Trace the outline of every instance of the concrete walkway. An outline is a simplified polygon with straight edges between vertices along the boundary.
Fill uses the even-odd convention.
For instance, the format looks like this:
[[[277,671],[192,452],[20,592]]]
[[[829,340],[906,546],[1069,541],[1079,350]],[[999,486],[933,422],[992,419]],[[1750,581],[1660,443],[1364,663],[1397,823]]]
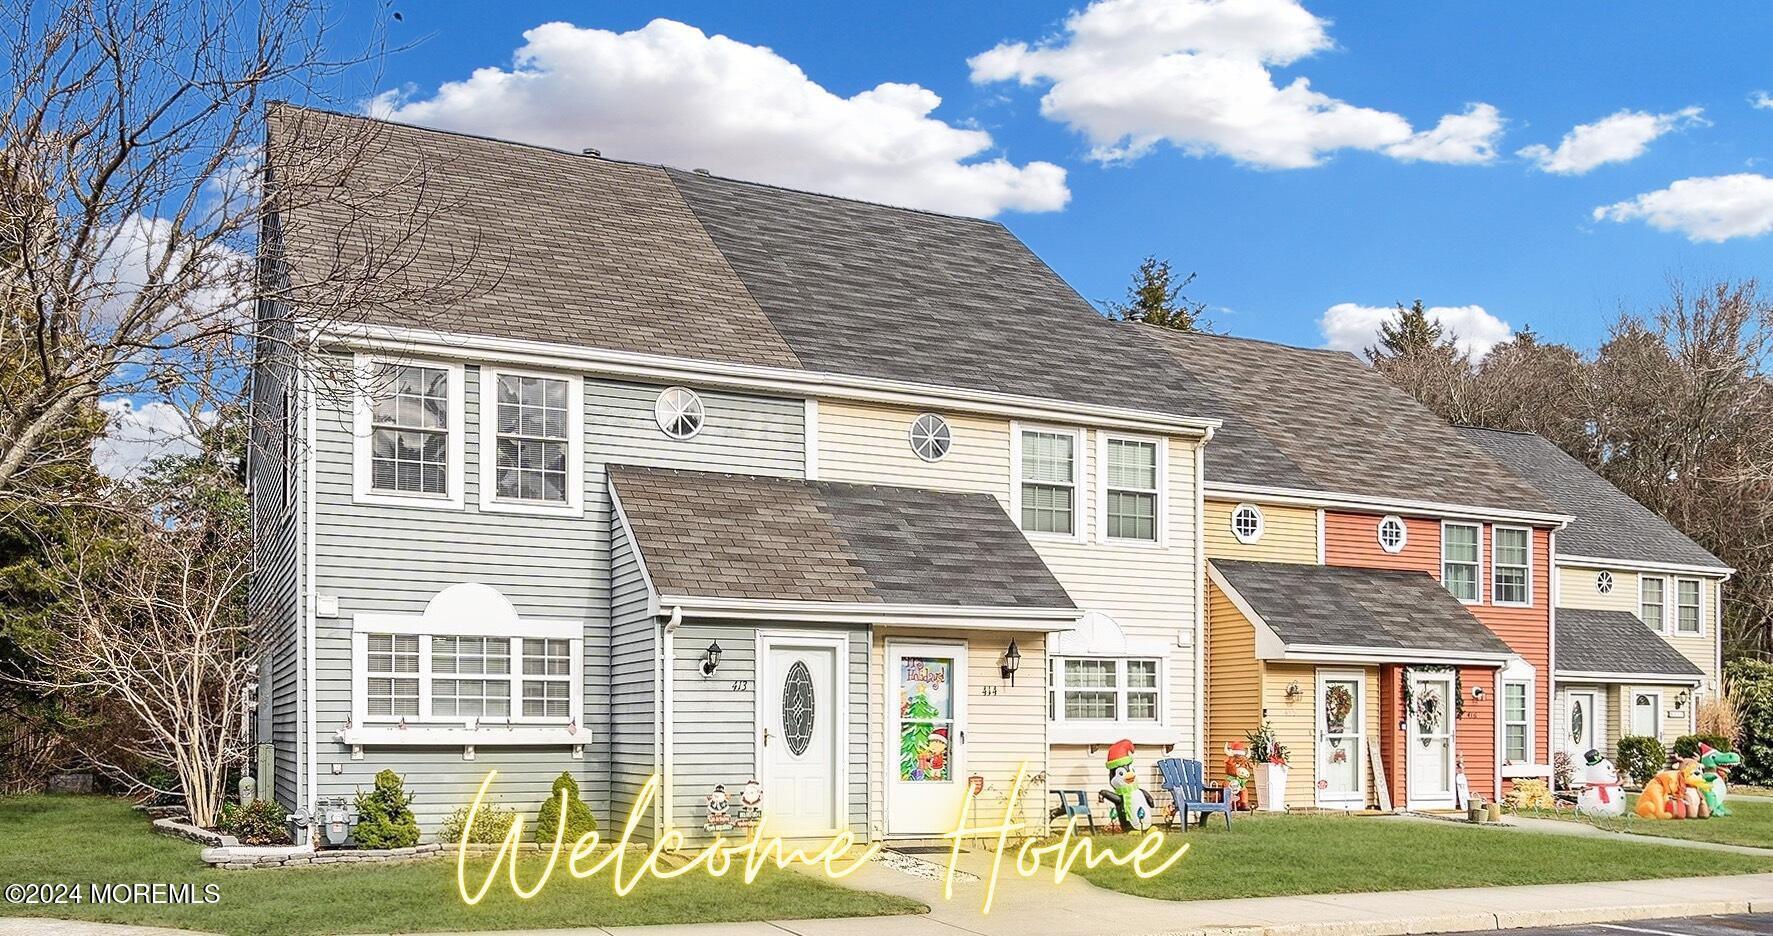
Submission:
[[[1541,833],[1585,837],[1598,837],[1705,850],[1732,852],[1773,858],[1773,849],[1630,833],[1601,828],[1579,821],[1513,815],[1510,822],[1515,827]]]

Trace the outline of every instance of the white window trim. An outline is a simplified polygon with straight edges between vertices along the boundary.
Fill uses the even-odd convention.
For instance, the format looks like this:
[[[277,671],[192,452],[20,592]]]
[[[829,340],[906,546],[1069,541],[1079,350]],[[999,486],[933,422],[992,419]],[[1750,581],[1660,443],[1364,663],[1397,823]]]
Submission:
[[[1702,638],[1706,636],[1705,615],[1706,606],[1705,593],[1706,579],[1692,577],[1674,578],[1674,600],[1672,604],[1673,612],[1669,619],[1671,636],[1686,638]],[[1698,630],[1691,632],[1680,630],[1680,585],[1683,581],[1698,585],[1697,612]]]
[[[1515,657],[1496,672],[1494,688],[1496,694],[1495,713],[1495,757],[1500,776],[1506,778],[1542,777],[1551,780],[1551,767],[1537,762],[1537,746],[1536,715],[1538,706],[1536,669],[1520,657]],[[1506,759],[1506,685],[1519,683],[1526,685],[1526,761],[1512,763]]]
[[[1088,506],[1094,501],[1089,495],[1089,458],[1086,433],[1082,428],[1013,421],[1010,426],[1010,513],[1012,520],[1030,541],[1085,543],[1091,519],[1087,514]],[[1036,432],[1073,435],[1075,441],[1073,530],[1071,534],[1048,533],[1022,529],[1022,437],[1023,432]]]
[[[920,461],[926,464],[934,464],[943,461],[952,453],[955,442],[953,425],[943,414],[930,411],[925,411],[914,416],[906,431],[907,442],[914,456]],[[948,432],[948,444],[941,454],[933,458],[927,457],[917,450],[915,433],[917,424],[927,417],[936,419]]]
[[[1265,534],[1266,520],[1265,514],[1258,504],[1250,502],[1241,502],[1233,506],[1227,518],[1229,530],[1235,539],[1240,543],[1246,545],[1253,545],[1259,542]],[[1237,515],[1247,507],[1256,514],[1257,522],[1255,531],[1247,536],[1240,531],[1237,526]]]
[[[1168,705],[1168,657],[1164,654],[1074,654],[1061,656],[1049,655],[1049,703],[1052,716],[1049,722],[1049,743],[1089,743],[1092,738],[1099,741],[1102,732],[1168,737],[1172,730]],[[1117,715],[1112,719],[1069,719],[1065,718],[1063,675],[1066,660],[1114,661],[1116,665],[1115,707]],[[1125,717],[1128,689],[1125,679],[1125,662],[1130,661],[1152,661],[1156,663],[1157,720],[1130,720]],[[1099,688],[1075,691],[1104,691]]]
[[[1595,587],[1597,594],[1609,595],[1617,585],[1617,578],[1608,570],[1603,569],[1596,573],[1595,582]]]
[[[355,386],[353,396],[353,499],[355,503],[438,509],[460,510],[464,509],[465,399],[464,366],[460,363],[382,355],[358,354],[354,357]],[[374,425],[370,392],[374,378],[373,369],[379,364],[414,365],[447,370],[449,399],[446,455],[448,462],[446,472],[446,495],[378,490],[373,487],[371,454]]]
[[[1507,525],[1495,525],[1490,530],[1491,542],[1490,580],[1492,603],[1497,606],[1529,608],[1533,606],[1534,577],[1533,573],[1534,555],[1534,530],[1530,527]],[[1518,602],[1502,600],[1496,597],[1496,574],[1501,567],[1497,555],[1497,531],[1510,530],[1524,532],[1526,536],[1525,585],[1526,600]]]
[[[1664,719],[1663,709],[1664,701],[1664,691],[1660,688],[1627,687],[1629,696],[1625,719],[1625,734],[1636,735],[1635,726],[1636,696],[1641,695],[1653,697],[1653,732],[1647,736],[1659,739],[1663,737]]]
[[[579,375],[492,365],[481,367],[479,402],[479,505],[482,512],[551,516],[582,516],[584,497],[584,422],[585,404],[582,379]],[[497,496],[497,380],[499,375],[559,380],[567,382],[568,419],[566,488],[567,500],[562,503],[502,499]]]
[[[1468,599],[1454,595],[1461,603],[1469,605],[1482,605],[1485,591],[1484,532],[1484,525],[1480,523],[1457,521],[1443,521],[1441,530],[1440,571],[1443,587],[1447,587],[1445,581],[1446,575],[1448,543],[1447,530],[1454,527],[1468,527],[1477,529],[1477,556],[1475,564],[1477,593],[1476,598]]]
[[[1513,678],[1505,676],[1500,681],[1501,687],[1498,706],[1501,731],[1498,742],[1504,765],[1533,763],[1534,749],[1534,687],[1532,678]],[[1525,727],[1523,757],[1519,760],[1510,760],[1507,755],[1507,728],[1514,725],[1521,725]],[[1507,712],[1507,693],[1510,686],[1522,686],[1524,693],[1524,718],[1518,721],[1509,719]]]
[[[518,744],[551,743],[580,745],[590,743],[590,732],[584,727],[584,635],[582,621],[545,619],[444,621],[422,615],[405,615],[359,612],[353,617],[351,726],[341,735],[345,743],[454,744]],[[431,715],[432,690],[431,641],[433,636],[466,636],[504,638],[511,641],[511,715],[508,719],[436,718]],[[369,634],[415,635],[419,637],[419,715],[400,728],[401,717],[367,715],[367,658]],[[569,641],[569,716],[566,720],[522,717],[522,641],[527,638]]]
[[[1646,625],[1659,634],[1667,636],[1670,630],[1670,605],[1669,576],[1638,574],[1637,604],[1633,611],[1642,620],[1645,582],[1652,580],[1660,581],[1661,585],[1660,620],[1656,622],[1644,621]]]
[[[1376,539],[1382,550],[1388,554],[1399,554],[1408,546],[1409,532],[1408,524],[1401,516],[1394,514],[1388,514],[1381,518],[1375,532]],[[1382,531],[1388,522],[1396,522],[1403,533],[1395,547],[1386,545]]]
[[[1096,461],[1101,473],[1100,483],[1096,485],[1097,543],[1143,548],[1164,548],[1168,547],[1167,439],[1160,437],[1098,431]],[[1107,504],[1109,492],[1107,450],[1110,441],[1120,441],[1155,444],[1155,539],[1149,540],[1134,538],[1111,537],[1108,533],[1108,517]],[[1130,492],[1137,489],[1125,488]]]

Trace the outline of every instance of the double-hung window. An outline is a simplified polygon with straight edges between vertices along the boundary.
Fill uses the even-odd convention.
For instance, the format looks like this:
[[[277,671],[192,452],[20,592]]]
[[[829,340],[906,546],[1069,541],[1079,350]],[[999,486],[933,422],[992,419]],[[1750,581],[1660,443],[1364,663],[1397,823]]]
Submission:
[[[1504,761],[1512,763],[1527,763],[1529,759],[1530,708],[1529,703],[1530,684],[1522,681],[1504,681],[1503,686],[1503,727]]]
[[[1497,605],[1530,605],[1531,533],[1530,528],[1496,526],[1492,530],[1493,567],[1492,600]]]
[[[387,720],[418,718],[420,714],[420,639],[417,635],[395,634],[368,634],[366,642],[367,651],[363,665],[366,677],[366,715]]]
[[[356,370],[359,389],[354,426],[354,496],[357,501],[459,508],[462,504],[464,432],[463,366],[431,362],[359,358]]]
[[[1647,626],[1659,632],[1667,631],[1666,610],[1666,578],[1641,575],[1639,591],[1640,608],[1639,613],[1640,618]]]
[[[1020,518],[1024,532],[1071,537],[1077,535],[1080,468],[1079,435],[1073,432],[1061,430],[1031,430],[1022,430],[1019,451],[1020,476],[1018,480]]]
[[[1054,722],[1123,722],[1156,724],[1161,721],[1160,683],[1161,665],[1158,659],[1081,657],[1077,658],[1055,658],[1049,711]]]
[[[478,636],[436,636],[431,638],[431,713],[437,717],[508,718],[511,711],[510,668],[510,640],[506,638]]]
[[[1106,539],[1156,543],[1160,540],[1161,506],[1160,490],[1161,478],[1160,466],[1161,446],[1157,441],[1107,437],[1103,443],[1104,492],[1103,496],[1104,530]]]
[[[522,640],[522,713],[525,718],[542,719],[560,719],[570,716],[574,668],[571,641],[562,639],[527,638]]]
[[[1702,623],[1703,617],[1702,582],[1698,579],[1676,579],[1676,610],[1674,628],[1676,634],[1690,636],[1699,636],[1703,630]]]
[[[483,371],[481,416],[480,497],[482,511],[578,515],[583,505],[583,407],[581,378],[573,375],[525,372],[490,366]]]
[[[1481,601],[1481,578],[1482,528],[1480,524],[1448,523],[1443,524],[1442,562],[1442,581],[1446,588],[1462,602],[1476,603]]]

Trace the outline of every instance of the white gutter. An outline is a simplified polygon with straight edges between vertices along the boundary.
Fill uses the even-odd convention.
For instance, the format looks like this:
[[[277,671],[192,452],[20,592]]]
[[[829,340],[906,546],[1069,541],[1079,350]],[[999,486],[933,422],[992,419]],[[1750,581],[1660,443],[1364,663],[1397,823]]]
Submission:
[[[660,596],[660,604],[673,606],[685,615],[700,618],[783,621],[787,620],[869,624],[884,621],[909,621],[925,626],[990,630],[1061,631],[1072,630],[1085,612],[1074,608],[1039,608],[983,607],[720,598],[665,594]]]
[[[1653,685],[1670,685],[1674,684],[1698,686],[1704,681],[1702,676],[1646,673],[1621,673],[1592,671],[1563,670],[1555,672],[1557,676],[1573,682],[1592,682],[1631,683]]]
[[[1082,404],[1029,396],[841,374],[633,353],[519,339],[468,335],[374,325],[336,323],[316,330],[314,338],[392,353],[561,367],[586,373],[652,382],[679,382],[802,397],[812,396],[917,407],[943,408],[1015,418],[1126,429],[1202,439],[1222,421],[1123,407]]]
[[[1737,571],[1734,567],[1724,567],[1585,556],[1573,554],[1554,553],[1556,562],[1572,565],[1609,567],[1639,571],[1685,573],[1707,577],[1725,579],[1732,577]]]
[[[1514,521],[1544,526],[1564,527],[1575,519],[1572,515],[1404,499],[1389,498],[1256,485],[1217,484],[1208,487],[1207,496],[1217,500],[1244,500],[1310,507],[1356,510],[1367,512],[1390,512],[1461,519]]]

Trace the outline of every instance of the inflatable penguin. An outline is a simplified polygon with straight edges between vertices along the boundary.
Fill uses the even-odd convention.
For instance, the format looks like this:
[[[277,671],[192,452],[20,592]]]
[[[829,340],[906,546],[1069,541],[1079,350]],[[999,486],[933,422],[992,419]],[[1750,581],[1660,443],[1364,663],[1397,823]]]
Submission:
[[[1581,815],[1596,817],[1617,817],[1623,815],[1626,807],[1625,799],[1615,766],[1598,751],[1591,749],[1585,753],[1586,770],[1585,784],[1578,797],[1576,808]]]
[[[1111,804],[1124,830],[1143,832],[1151,826],[1155,812],[1154,801],[1148,792],[1139,788],[1133,763],[1135,748],[1130,740],[1123,739],[1111,745],[1108,751],[1106,764],[1110,789],[1099,792],[1101,799]]]

